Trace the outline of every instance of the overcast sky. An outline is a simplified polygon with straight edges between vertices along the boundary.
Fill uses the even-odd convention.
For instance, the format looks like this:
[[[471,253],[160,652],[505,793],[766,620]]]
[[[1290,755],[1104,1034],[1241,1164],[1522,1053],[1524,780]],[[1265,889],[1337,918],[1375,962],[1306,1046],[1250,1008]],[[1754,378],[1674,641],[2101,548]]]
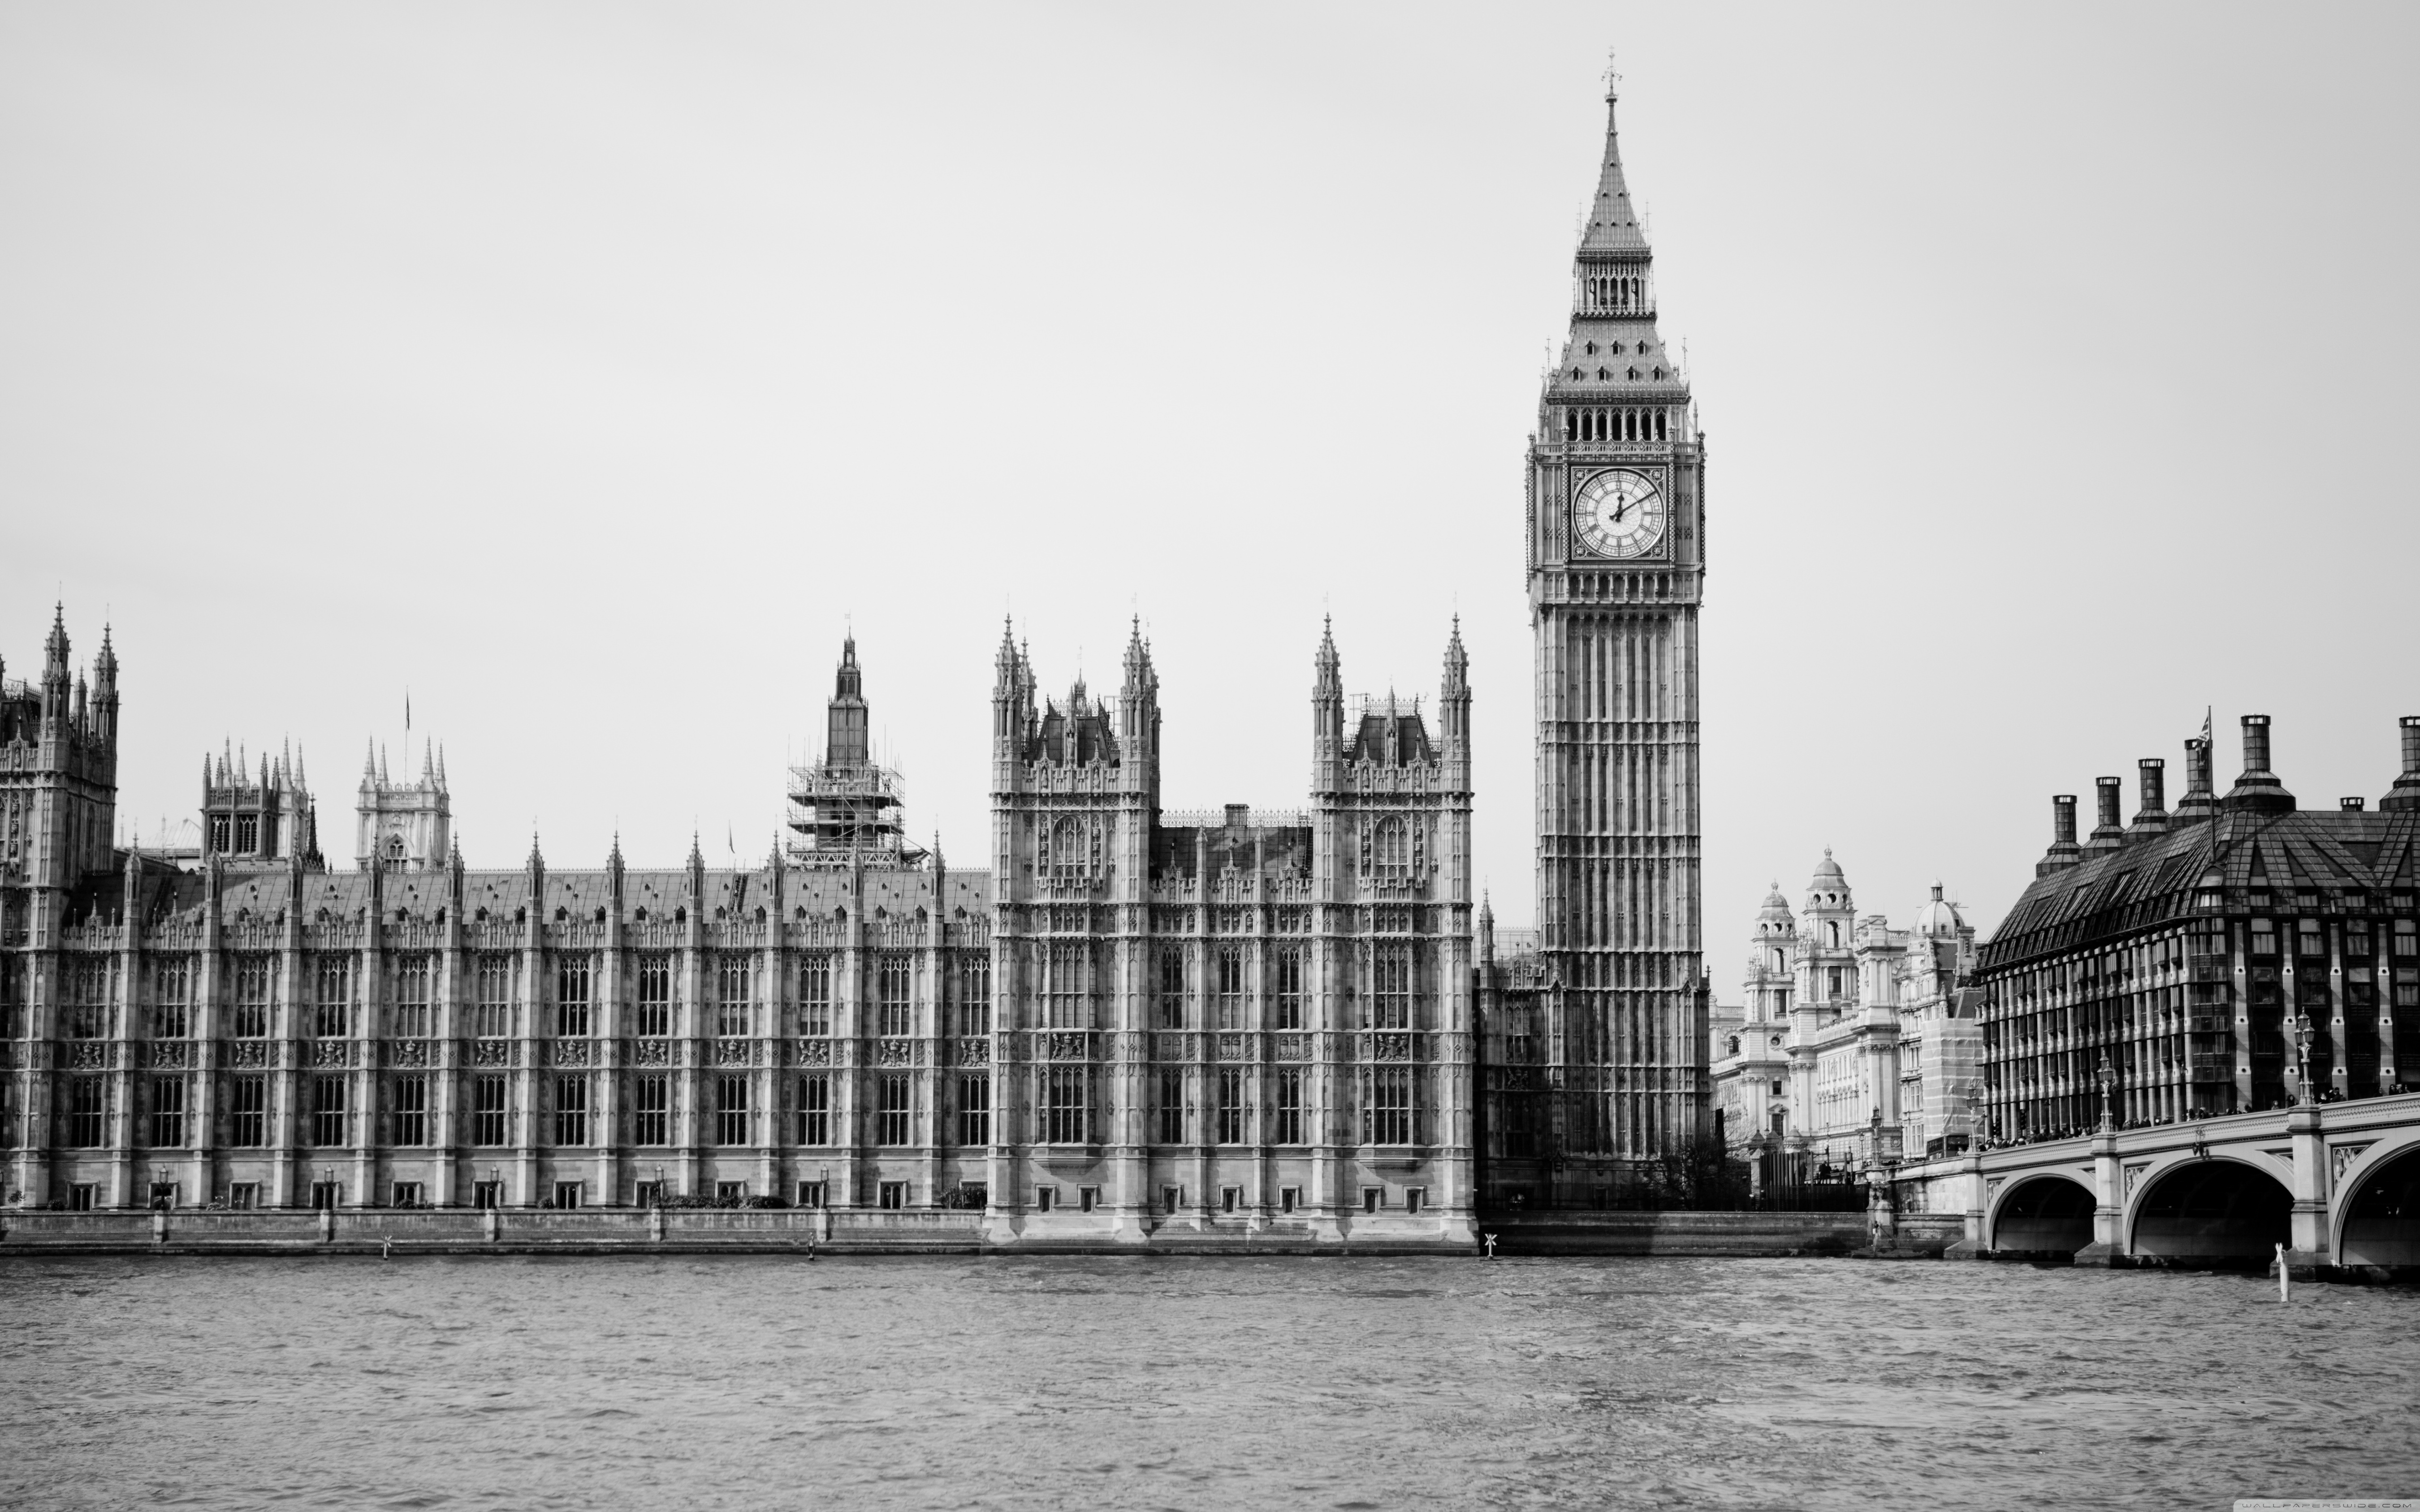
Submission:
[[[2167,756],[2216,708],[2222,782],[2238,768],[2237,715],[2273,715],[2277,771],[2307,806],[2386,790],[2398,715],[2417,712],[2412,468],[2420,129],[2413,7],[1480,7],[76,6],[0,8],[0,651],[13,678],[34,673],[55,595],[83,661],[110,618],[124,669],[120,816],[148,836],[196,809],[199,758],[226,741],[306,748],[331,859],[351,865],[351,792],[372,736],[403,765],[403,713],[445,744],[460,844],[473,866],[518,865],[535,824],[553,866],[599,865],[616,826],[634,865],[765,854],[782,816],[784,764],[814,754],[844,628],[855,626],[880,746],[908,773],[911,824],[965,866],[984,864],[992,653],[1012,612],[1047,688],[1113,689],[1128,615],[1141,615],[1162,675],[1170,805],[1304,803],[1312,648],[1332,611],[1348,689],[1434,693],[1450,617],[1460,611],[1477,694],[1480,872],[1507,924],[1531,915],[1529,638],[1519,553],[1523,455],[1602,136],[1601,69],[1618,47],[1629,183],[1651,210],[1665,336],[1687,347],[1711,455],[1704,686],[1707,951],[1726,999],[1766,882],[1796,894],[1828,844],[1867,908],[1903,922],[1938,876],[1988,929],[2029,879],[2060,793]]]

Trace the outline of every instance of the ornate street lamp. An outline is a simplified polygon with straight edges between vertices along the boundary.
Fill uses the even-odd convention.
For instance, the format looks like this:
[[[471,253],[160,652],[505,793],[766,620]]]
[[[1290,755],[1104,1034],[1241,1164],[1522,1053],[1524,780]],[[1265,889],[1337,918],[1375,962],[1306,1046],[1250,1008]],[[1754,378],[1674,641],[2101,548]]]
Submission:
[[[2306,1104],[2315,1102],[2311,1089],[2310,1057],[2313,1025],[2308,1013],[2300,1013],[2293,1022],[2298,1073],[2297,1088],[2297,1103]]]
[[[2101,1108],[2100,1128],[2105,1132],[2116,1129],[2113,1101],[2118,1079],[2106,1052],[2100,1058],[2097,1079],[2101,1092]]]

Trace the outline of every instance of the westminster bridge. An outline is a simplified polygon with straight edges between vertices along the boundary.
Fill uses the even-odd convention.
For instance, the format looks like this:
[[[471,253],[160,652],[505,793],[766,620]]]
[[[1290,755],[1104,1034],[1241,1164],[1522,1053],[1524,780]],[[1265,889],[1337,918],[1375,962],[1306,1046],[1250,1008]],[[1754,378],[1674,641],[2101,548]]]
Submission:
[[[1899,1168],[1894,1188],[1901,1212],[1964,1213],[1963,1240],[1949,1248],[1951,1257],[2073,1258],[2077,1264],[2233,1266],[2273,1263],[2280,1244],[2296,1273],[2420,1272],[2420,1092],[2100,1131],[2082,1137],[2008,1145]]]

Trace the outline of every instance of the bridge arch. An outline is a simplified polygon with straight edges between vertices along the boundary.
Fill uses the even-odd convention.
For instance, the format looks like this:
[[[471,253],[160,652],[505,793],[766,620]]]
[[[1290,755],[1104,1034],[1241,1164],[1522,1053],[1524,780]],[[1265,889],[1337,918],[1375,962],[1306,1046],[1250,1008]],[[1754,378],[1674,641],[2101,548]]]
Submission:
[[[2169,1160],[2145,1173],[2127,1221],[2129,1257],[2223,1266],[2272,1260],[2277,1244],[2291,1242],[2292,1192],[2273,1167],[2249,1160],[2216,1154]]]
[[[2420,1268],[2420,1130],[2383,1139],[2350,1165],[2336,1185],[2332,1250],[2335,1265]]]
[[[2059,1171],[2039,1171],[2013,1177],[1998,1196],[1986,1232],[1986,1244],[1993,1252],[2071,1256],[2094,1241],[2093,1220],[2098,1199],[2091,1186],[2079,1177]]]

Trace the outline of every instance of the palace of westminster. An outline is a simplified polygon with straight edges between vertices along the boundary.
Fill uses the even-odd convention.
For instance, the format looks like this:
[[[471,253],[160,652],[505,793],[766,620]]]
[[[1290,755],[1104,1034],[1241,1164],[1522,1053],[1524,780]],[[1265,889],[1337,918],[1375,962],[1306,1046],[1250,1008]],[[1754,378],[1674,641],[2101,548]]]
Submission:
[[[2121,825],[2113,778],[2087,843],[2063,798],[2058,841],[1996,938],[1984,947],[1938,887],[1909,931],[1858,914],[1828,853],[1797,915],[1776,889],[1752,925],[1743,1004],[1718,1011],[1702,956],[1698,674],[1706,462],[1685,378],[1657,335],[1652,257],[1623,177],[1608,99],[1601,174],[1574,262],[1571,320],[1527,448],[1523,533],[1534,651],[1537,932],[1498,932],[1472,887],[1472,690],[1457,626],[1434,702],[1348,698],[1331,636],[1313,650],[1308,806],[1289,814],[1163,806],[1159,682],[1138,627],[1113,696],[1047,694],[1013,633],[1000,642],[992,703],[991,847],[976,870],[908,841],[897,777],[874,762],[855,643],[843,648],[820,762],[791,770],[789,836],[753,868],[600,866],[473,870],[453,842],[442,756],[394,776],[374,747],[357,785],[351,867],[332,866],[300,759],[206,759],[196,848],[169,852],[116,845],[119,666],[107,631],[85,676],[72,671],[63,611],[32,682],[0,677],[0,1184],[12,1206],[615,1207],[707,1200],[879,1210],[981,1209],[992,1238],[1174,1244],[1243,1233],[1468,1246],[1482,1210],[1606,1206],[1713,1142],[1746,1154],[1764,1181],[2080,1124],[2115,1084],[2130,1117],[2171,1118],[2263,1105],[2291,1086],[2358,1097],[2420,1081],[2420,720],[2404,720],[2403,774],[2376,811],[2301,812],[2267,766],[2267,722],[2246,726],[2245,776],[2215,795],[2207,738],[2192,746],[2192,790],[2171,814],[2147,762],[2142,813]]]

